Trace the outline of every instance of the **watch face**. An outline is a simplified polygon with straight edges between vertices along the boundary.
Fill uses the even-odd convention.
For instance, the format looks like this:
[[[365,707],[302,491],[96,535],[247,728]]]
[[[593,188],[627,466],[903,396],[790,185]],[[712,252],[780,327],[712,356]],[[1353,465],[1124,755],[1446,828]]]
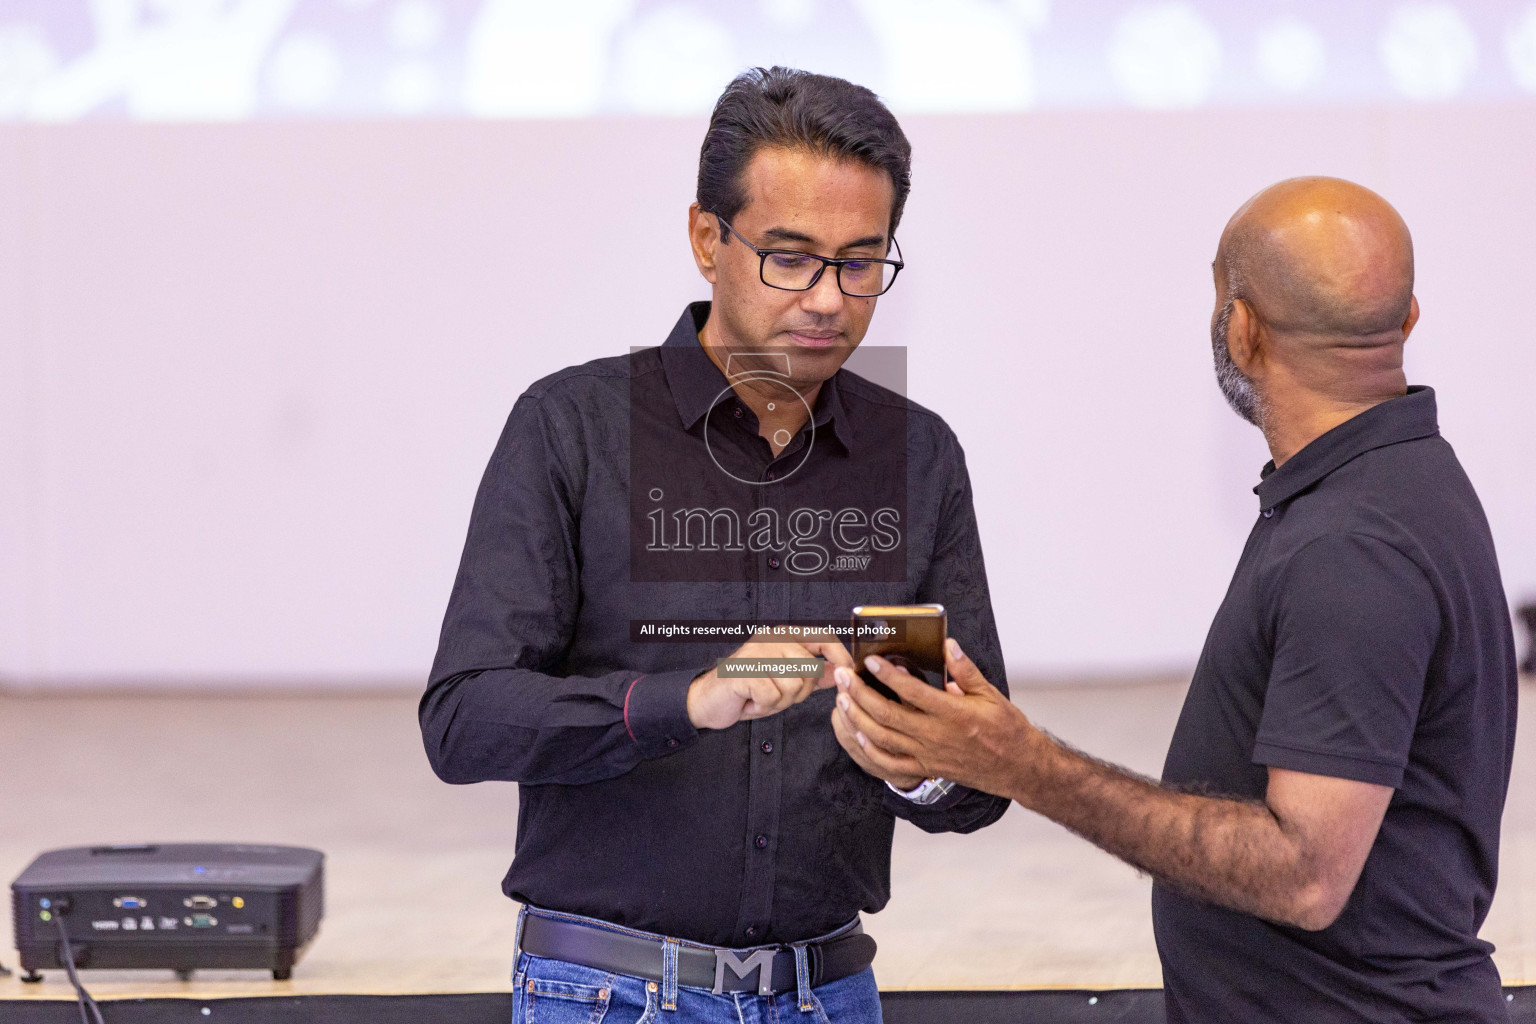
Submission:
[[[947,796],[953,790],[953,784],[940,778],[926,780],[919,788],[921,792],[917,796],[917,802],[924,804],[935,803]]]
[[[913,789],[903,790],[889,783],[889,787],[900,796],[914,803],[922,805],[933,803],[944,795],[948,788],[941,780],[933,779],[926,779]]]

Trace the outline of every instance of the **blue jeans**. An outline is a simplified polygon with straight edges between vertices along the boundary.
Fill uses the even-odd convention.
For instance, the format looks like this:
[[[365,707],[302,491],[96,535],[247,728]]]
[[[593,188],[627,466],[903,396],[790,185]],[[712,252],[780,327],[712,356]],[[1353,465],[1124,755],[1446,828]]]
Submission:
[[[872,969],[812,988],[806,985],[803,1003],[799,993],[789,992],[767,997],[748,992],[714,994],[708,989],[676,985],[676,1009],[665,1008],[662,984],[647,979],[615,974],[563,961],[521,954],[515,969],[512,1024],[882,1024],[879,996]]]

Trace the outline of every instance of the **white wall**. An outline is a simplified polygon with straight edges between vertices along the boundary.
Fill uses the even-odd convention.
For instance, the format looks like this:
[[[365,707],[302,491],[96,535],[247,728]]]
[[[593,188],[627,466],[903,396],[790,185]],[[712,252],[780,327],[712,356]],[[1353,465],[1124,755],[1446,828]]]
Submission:
[[[113,125],[0,129],[0,673],[14,685],[379,683],[424,677],[478,477],[512,400],[532,380],[563,365],[662,340],[684,302],[707,294],[687,255],[684,228],[702,121],[320,124],[160,127]],[[1381,190],[1415,230],[1424,318],[1410,346],[1410,379],[1438,387],[1444,425],[1488,506],[1511,592],[1536,594],[1536,353],[1525,308],[1536,272],[1536,108],[1366,111],[1049,114],[905,119],[917,153],[915,187],[900,236],[910,269],[879,310],[869,342],[909,345],[911,395],[947,416],[967,445],[1005,653],[1019,672],[1033,675],[1152,671],[1191,664],[1255,512],[1262,439],[1227,411],[1212,381],[1207,333],[1214,240],[1230,212],[1263,184],[1296,173],[1339,173]]]

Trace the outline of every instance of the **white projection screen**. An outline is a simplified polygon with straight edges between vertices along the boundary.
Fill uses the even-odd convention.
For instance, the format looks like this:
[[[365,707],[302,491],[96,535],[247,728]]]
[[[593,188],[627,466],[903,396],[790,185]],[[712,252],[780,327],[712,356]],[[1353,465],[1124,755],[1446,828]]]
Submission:
[[[909,269],[878,311],[869,342],[908,347],[910,395],[948,418],[965,444],[1005,653],[1016,682],[1134,677],[1190,668],[1253,518],[1263,439],[1225,409],[1209,367],[1210,261],[1225,218],[1252,193],[1278,178],[1319,172],[1357,179],[1396,203],[1416,235],[1422,321],[1409,346],[1409,380],[1438,388],[1443,429],[1477,485],[1492,522],[1511,600],[1536,596],[1536,351],[1527,306],[1536,271],[1536,4],[1511,0],[1085,0],[678,0],[0,0],[0,683],[13,687],[417,684],[425,679],[478,477],[512,401],[532,381],[567,364],[661,342],[685,302],[708,295],[688,256],[683,230],[705,118],[721,87],[744,67],[780,63],[848,77],[874,88],[902,118],[915,147],[914,189],[899,236]]]

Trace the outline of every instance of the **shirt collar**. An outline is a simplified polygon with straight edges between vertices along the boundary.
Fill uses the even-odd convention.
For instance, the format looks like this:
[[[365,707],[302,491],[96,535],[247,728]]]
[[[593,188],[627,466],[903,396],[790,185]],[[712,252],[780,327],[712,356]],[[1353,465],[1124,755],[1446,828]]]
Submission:
[[[1377,405],[1335,427],[1312,441],[1277,469],[1271,460],[1261,472],[1262,480],[1254,489],[1259,498],[1261,510],[1270,510],[1310,487],[1358,456],[1373,449],[1438,434],[1436,401],[1433,389],[1426,386],[1413,386],[1402,396]]]
[[[689,304],[661,347],[660,353],[664,372],[684,429],[689,431],[719,403],[733,400],[734,396],[724,375],[704,351],[698,336],[709,316],[711,302],[702,301]],[[831,424],[832,433],[847,452],[851,453],[853,430],[841,399],[839,381],[845,371],[840,370],[820,388],[813,413],[813,423],[818,431]]]

